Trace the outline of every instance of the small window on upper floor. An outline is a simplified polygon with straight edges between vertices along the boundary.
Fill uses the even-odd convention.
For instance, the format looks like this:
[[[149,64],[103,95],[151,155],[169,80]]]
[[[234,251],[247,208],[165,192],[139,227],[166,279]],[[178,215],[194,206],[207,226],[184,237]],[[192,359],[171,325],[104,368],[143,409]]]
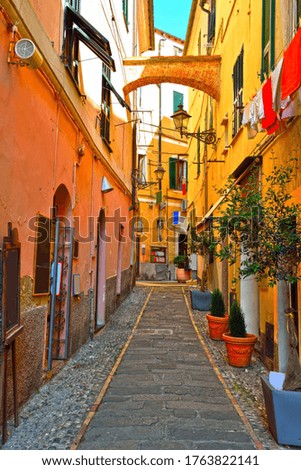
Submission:
[[[81,0],[66,0],[66,4],[69,4],[75,11],[80,12],[80,6]]]
[[[212,43],[214,42],[216,23],[216,0],[211,0],[210,12],[208,18],[208,43]]]
[[[178,91],[173,91],[173,112],[174,114],[177,110],[178,112],[178,107],[181,103],[183,106],[184,102],[184,97],[183,93],[177,92]]]
[[[122,6],[124,18],[126,26],[128,27],[129,23],[129,15],[128,0],[122,0]]]
[[[243,70],[244,54],[244,50],[242,49],[237,59],[233,69],[233,102],[233,123],[232,138],[236,135],[238,131],[241,126],[243,113]]]
[[[181,190],[182,190],[182,186],[184,181],[185,181],[187,186],[188,177],[187,172],[188,174],[188,168],[187,161],[176,157],[170,157],[169,160],[169,185],[170,189]]]
[[[66,4],[65,10],[64,27],[64,43],[63,47],[65,64],[68,68],[78,86],[79,85],[80,69],[80,49],[82,43],[111,70],[115,71],[115,64],[113,59],[111,56],[111,48],[108,40],[82,16],[73,8]],[[78,7],[80,2],[76,2]]]
[[[138,157],[138,163],[139,175],[141,175],[143,180],[146,181],[147,181],[148,176],[147,173],[147,156],[142,154],[139,154]]]
[[[110,119],[111,111],[110,113],[111,105],[111,99],[110,76],[111,72],[109,68],[103,63],[102,74],[102,97],[100,119],[100,132],[101,136],[107,144],[110,144]]]
[[[263,81],[269,74],[274,67],[275,61],[275,0],[262,0],[262,47],[261,80]]]

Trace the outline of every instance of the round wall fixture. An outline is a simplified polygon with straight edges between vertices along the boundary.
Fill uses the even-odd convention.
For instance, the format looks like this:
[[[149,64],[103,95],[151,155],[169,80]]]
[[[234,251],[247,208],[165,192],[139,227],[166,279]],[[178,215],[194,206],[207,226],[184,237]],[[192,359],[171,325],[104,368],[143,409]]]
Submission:
[[[24,38],[16,42],[15,47],[14,46],[16,56],[20,59],[20,65],[27,65],[31,69],[36,69],[42,66],[43,62],[43,58],[33,42],[30,39]]]
[[[33,56],[35,52],[36,48],[34,44],[31,40],[27,39],[20,39],[15,45],[15,52],[18,57],[22,59],[27,59]]]

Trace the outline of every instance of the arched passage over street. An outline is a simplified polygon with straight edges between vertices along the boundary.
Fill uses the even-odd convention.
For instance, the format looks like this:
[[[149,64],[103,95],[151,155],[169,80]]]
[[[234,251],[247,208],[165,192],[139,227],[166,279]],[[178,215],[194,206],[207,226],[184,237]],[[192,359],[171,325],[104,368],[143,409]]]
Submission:
[[[166,82],[179,84],[197,89],[204,92],[216,100],[220,99],[220,78],[221,56],[175,56],[165,57],[135,58],[128,58],[123,61],[126,70],[128,82],[124,89],[124,94],[127,95],[134,90],[140,87],[152,84],[157,84]]]

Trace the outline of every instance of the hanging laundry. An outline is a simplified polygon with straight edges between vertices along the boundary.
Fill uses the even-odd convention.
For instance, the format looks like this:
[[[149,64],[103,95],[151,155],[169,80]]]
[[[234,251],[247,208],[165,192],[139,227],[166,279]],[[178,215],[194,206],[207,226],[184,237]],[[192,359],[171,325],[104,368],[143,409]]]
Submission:
[[[254,116],[254,109],[256,105],[255,104],[254,100],[253,100],[247,104],[244,109],[242,121],[242,123],[247,129],[247,133],[248,139],[252,139],[257,135],[258,131],[257,126],[257,122],[252,124],[251,120],[251,116]]]
[[[295,116],[301,115],[301,88],[299,88],[294,94],[288,105],[283,110],[281,114],[281,119],[288,119]]]
[[[250,103],[248,103],[244,108],[242,120],[242,125],[247,125],[250,121]]]
[[[300,87],[301,83],[301,28],[299,28],[296,34],[288,47],[284,53],[283,60],[283,67],[281,81],[281,96],[282,100],[283,100],[296,91]]]
[[[281,76],[283,65],[283,56],[279,61],[271,75],[272,85],[272,106],[275,112],[279,112],[281,107]]]
[[[184,178],[182,178],[182,195],[186,195],[187,191],[186,179]]]
[[[257,105],[258,115],[258,119],[261,120],[265,117],[264,108],[264,106],[262,94],[262,88],[260,88],[257,93],[256,96]]]
[[[277,114],[274,110],[272,104],[272,81],[270,77],[262,87],[262,97],[265,117],[261,120],[262,127],[266,130],[269,135],[276,131],[279,126],[279,122]]]

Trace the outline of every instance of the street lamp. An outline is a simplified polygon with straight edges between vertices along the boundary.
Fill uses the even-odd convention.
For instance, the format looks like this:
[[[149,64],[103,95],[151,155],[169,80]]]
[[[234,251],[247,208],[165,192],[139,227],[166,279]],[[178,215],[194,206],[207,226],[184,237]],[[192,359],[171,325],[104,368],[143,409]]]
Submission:
[[[164,176],[165,170],[161,164],[159,164],[157,168],[154,172],[156,175],[157,180],[158,182],[162,181]]]
[[[163,181],[164,174],[166,171],[163,167],[161,163],[160,163],[157,168],[154,172],[156,176],[156,181],[146,181],[145,177],[143,173],[140,169],[135,169],[132,173],[132,178],[133,186],[139,189],[144,189],[152,185],[155,185]]]
[[[187,131],[189,119],[191,118],[187,111],[183,109],[183,105],[179,103],[178,109],[171,117],[174,122],[175,129],[179,131],[182,139],[183,136],[188,137],[194,137],[208,145],[212,145],[216,143],[216,136],[215,131],[211,130],[200,132],[194,133],[190,133]]]

